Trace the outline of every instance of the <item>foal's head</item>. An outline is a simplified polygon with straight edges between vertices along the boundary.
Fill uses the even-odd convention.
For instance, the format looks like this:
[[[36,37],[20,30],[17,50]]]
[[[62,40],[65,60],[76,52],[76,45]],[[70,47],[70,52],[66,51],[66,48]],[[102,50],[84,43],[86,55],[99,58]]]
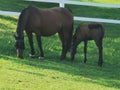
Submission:
[[[15,45],[16,50],[17,54],[17,58],[18,57],[22,59],[23,57],[23,52],[25,48],[24,41],[24,37],[23,36],[21,37],[16,34],[14,34],[15,40],[16,40]]]

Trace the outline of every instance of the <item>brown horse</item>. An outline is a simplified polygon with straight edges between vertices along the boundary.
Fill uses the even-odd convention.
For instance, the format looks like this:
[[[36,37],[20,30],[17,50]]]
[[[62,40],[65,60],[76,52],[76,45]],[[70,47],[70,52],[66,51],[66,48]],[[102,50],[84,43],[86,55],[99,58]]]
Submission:
[[[87,49],[87,44],[88,40],[94,40],[99,50],[99,58],[98,65],[101,66],[102,66],[103,62],[102,49],[103,49],[102,45],[102,41],[104,36],[104,29],[102,25],[98,23],[92,23],[88,24],[82,24],[78,26],[75,33],[73,37],[73,42],[71,50],[71,60],[74,60],[74,56],[76,52],[76,49],[78,45],[81,41],[84,41],[84,57],[85,55],[84,59],[84,63],[86,63],[87,59],[86,57]]]
[[[56,34],[54,33],[58,33],[59,36],[62,43],[62,50],[61,59],[65,59],[66,55],[67,52],[70,47],[72,39],[73,25],[73,16],[71,12],[68,9],[64,8],[57,7],[48,9],[42,9],[35,7],[30,6],[22,11],[19,17],[19,19],[16,31],[15,38],[16,39],[15,46],[17,51],[17,55],[19,58],[23,58],[23,50],[25,49],[24,40],[24,36],[23,32],[25,29],[26,34],[27,34],[31,50],[30,56],[33,57],[35,54],[35,52],[33,44],[33,37],[32,33],[35,33],[39,48],[41,53],[40,54],[40,58],[43,58],[44,56],[43,50],[42,47],[41,36],[50,36]]]

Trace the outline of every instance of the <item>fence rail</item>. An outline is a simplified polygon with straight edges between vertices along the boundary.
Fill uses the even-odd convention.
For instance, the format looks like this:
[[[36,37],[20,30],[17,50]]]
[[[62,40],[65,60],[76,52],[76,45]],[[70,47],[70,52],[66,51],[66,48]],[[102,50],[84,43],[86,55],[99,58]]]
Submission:
[[[40,2],[55,3],[59,3],[60,7],[64,7],[66,3],[67,4],[79,5],[92,6],[106,7],[113,8],[120,8],[120,4],[106,4],[92,3],[88,2],[90,3],[86,2],[79,2],[75,1],[63,0],[51,0],[53,1],[49,0],[24,0],[27,1],[35,1]],[[106,19],[99,18],[95,18],[81,17],[74,16],[74,20],[83,21],[89,21],[98,22],[111,23],[116,24],[120,24],[120,20]],[[1,16],[2,15],[6,15],[19,16],[20,14],[20,12],[14,12],[4,11],[0,11]]]
[[[60,8],[61,7],[64,7],[66,3],[67,4],[78,5],[91,6],[103,7],[114,8],[120,8],[120,4],[104,4],[100,3],[86,2],[73,1],[69,0],[24,0],[27,1],[31,1],[40,2],[53,3],[59,3]]]
[[[0,11],[0,15],[4,15],[15,16],[19,16],[20,14],[20,12],[16,12],[6,11]]]

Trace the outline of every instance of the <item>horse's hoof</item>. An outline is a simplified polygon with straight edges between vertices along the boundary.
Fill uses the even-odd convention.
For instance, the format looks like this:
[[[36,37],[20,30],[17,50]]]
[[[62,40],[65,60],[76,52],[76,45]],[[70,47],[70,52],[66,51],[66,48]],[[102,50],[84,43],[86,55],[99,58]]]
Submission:
[[[99,61],[98,64],[98,66],[102,67],[103,63],[104,62]]]
[[[75,61],[73,60],[75,59],[70,59],[71,62]]]
[[[70,60],[71,60],[72,63],[74,61],[74,57],[72,56]]]
[[[64,59],[66,58],[61,56],[60,59],[61,61],[66,60]]]
[[[86,64],[86,60],[84,60],[84,64]]]
[[[98,66],[102,67],[102,64],[98,64]]]
[[[34,58],[35,56],[36,55],[29,54],[30,59],[31,58]]]
[[[62,61],[66,60],[64,58],[60,58],[61,62]]]
[[[43,57],[39,57],[40,60],[43,60],[45,58]]]

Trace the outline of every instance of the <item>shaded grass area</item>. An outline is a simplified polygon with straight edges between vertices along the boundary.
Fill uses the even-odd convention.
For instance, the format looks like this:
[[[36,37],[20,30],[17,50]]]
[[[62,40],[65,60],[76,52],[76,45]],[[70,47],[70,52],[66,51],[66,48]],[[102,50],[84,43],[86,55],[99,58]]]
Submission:
[[[57,35],[57,34],[48,38],[43,37],[42,39],[45,56],[45,60],[43,61],[38,60],[39,53],[36,41],[34,38],[36,53],[36,58],[31,60],[28,56],[30,50],[28,42],[28,40],[25,33],[25,44],[26,48],[24,52],[24,58],[23,60],[16,58],[16,52],[14,46],[14,39],[13,34],[15,31],[17,21],[17,17],[13,17],[3,16],[0,15],[0,41],[3,43],[0,43],[0,69],[1,67],[0,74],[0,89],[31,89],[31,90],[35,89],[40,90],[38,89],[47,90],[54,90],[52,89],[59,90],[63,89],[67,90],[71,89],[72,90],[87,90],[85,89],[93,90],[97,88],[99,88],[99,90],[115,90],[120,89],[120,64],[119,60],[120,50],[119,41],[120,43],[119,29],[119,25],[115,24],[102,24],[105,26],[106,32],[103,45],[104,47],[104,63],[102,68],[101,68],[97,66],[98,54],[97,55],[98,51],[93,41],[90,41],[88,45],[88,59],[87,64],[84,64],[83,61],[84,56],[83,53],[83,42],[79,45],[75,59],[74,63],[70,61],[70,56],[68,52],[67,58],[64,62],[59,60],[61,52],[61,43]],[[84,23],[82,22],[75,22],[75,27],[80,23]]]

